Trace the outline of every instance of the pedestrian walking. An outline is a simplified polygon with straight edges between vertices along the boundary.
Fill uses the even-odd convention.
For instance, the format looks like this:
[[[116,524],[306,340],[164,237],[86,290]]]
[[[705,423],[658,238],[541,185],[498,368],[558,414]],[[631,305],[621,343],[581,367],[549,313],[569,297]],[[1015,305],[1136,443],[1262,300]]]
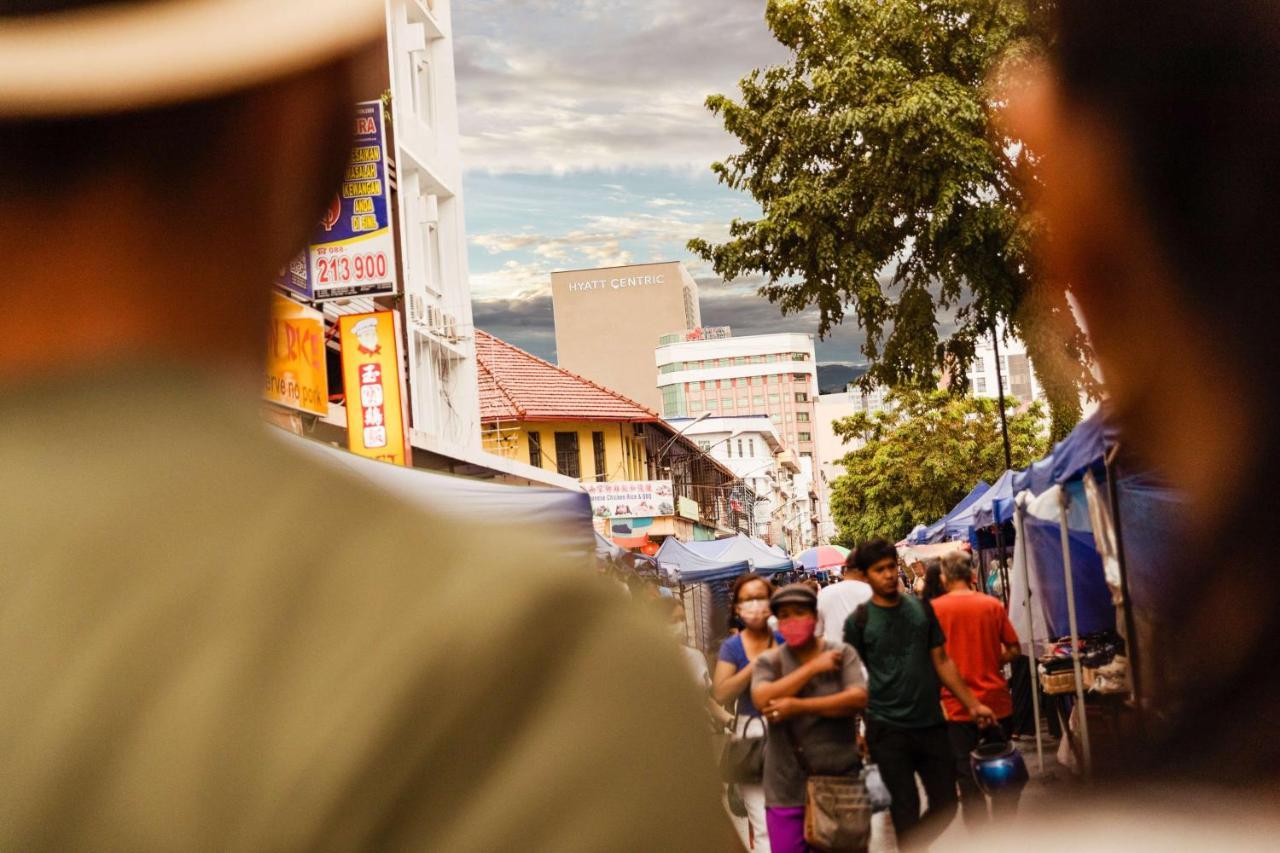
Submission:
[[[945,594],[946,590],[942,577],[942,568],[939,560],[932,559],[927,562],[924,573],[918,583],[917,596],[924,601],[931,601]]]
[[[956,763],[963,820],[971,830],[980,830],[993,814],[997,820],[1008,819],[1016,813],[1020,789],[1012,788],[992,800],[990,814],[986,797],[978,787],[969,769],[970,754],[985,736],[992,735],[1007,742],[1012,736],[1013,701],[1002,667],[1021,655],[1019,639],[1001,602],[993,597],[973,590],[974,572],[972,556],[963,552],[952,552],[943,557],[942,566],[948,593],[931,602],[946,639],[945,649],[964,681],[978,701],[990,708],[997,719],[997,725],[985,732],[973,721],[966,706],[947,687],[942,690],[943,706]]]
[[[751,685],[756,661],[764,653],[780,644],[781,640],[770,628],[770,598],[774,591],[773,584],[759,575],[753,573],[738,576],[731,590],[731,619],[740,626],[739,632],[729,637],[722,643],[714,674],[713,694],[716,702],[734,705],[734,736],[740,738],[765,736],[766,726],[752,698]],[[770,846],[765,813],[765,796],[761,780],[737,784],[746,811],[747,826],[742,829],[743,842],[749,850],[768,853]]]
[[[852,552],[846,560],[846,565],[838,582],[824,588],[818,594],[818,603],[819,633],[831,646],[844,643],[844,625],[847,619],[858,606],[870,600],[872,592],[869,585],[847,568],[854,558]]]
[[[900,846],[907,848],[924,848],[942,832],[954,817],[957,806],[955,761],[940,701],[940,681],[961,700],[973,720],[983,726],[995,722],[992,710],[976,700],[945,651],[945,638],[930,603],[900,594],[895,546],[883,539],[874,539],[857,546],[853,569],[871,585],[872,599],[853,613],[846,622],[845,641],[857,650],[868,670],[870,699],[867,711],[867,737],[869,752],[893,798],[891,815]],[[916,781],[918,775],[928,798],[928,810],[922,817]]]
[[[272,279],[302,247],[351,160],[356,102],[377,98],[387,89],[389,5],[378,0],[0,0],[0,256],[5,262],[5,332],[0,337],[0,701],[0,850],[652,850],[723,851],[732,841],[690,683],[652,616],[590,577],[590,563],[562,565],[544,526],[504,520],[499,528],[427,510],[285,447],[259,419]],[[496,586],[456,567],[512,565],[518,541],[520,566]],[[570,630],[533,630],[557,607],[575,617]],[[286,342],[316,356],[324,370],[324,339]]]
[[[764,787],[769,831],[774,853],[805,853],[810,849],[805,841],[806,787],[810,772],[821,775],[854,776],[860,772],[861,763],[856,736],[856,715],[867,706],[867,692],[862,664],[856,651],[844,643],[830,643],[817,635],[817,598],[805,584],[794,584],[775,592],[770,603],[786,643],[759,656],[752,679],[752,699],[764,712],[771,728],[765,755]]]

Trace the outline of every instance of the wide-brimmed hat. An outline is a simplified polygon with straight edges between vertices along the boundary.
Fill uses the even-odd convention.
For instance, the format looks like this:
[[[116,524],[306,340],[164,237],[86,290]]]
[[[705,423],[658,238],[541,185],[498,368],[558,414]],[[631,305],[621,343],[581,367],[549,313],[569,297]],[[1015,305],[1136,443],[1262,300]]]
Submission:
[[[385,29],[385,0],[120,0],[108,3],[91,3],[66,11],[27,15],[0,14],[0,117],[87,115],[163,106],[225,94],[314,68],[368,46]]]
[[[772,612],[776,615],[783,605],[800,605],[817,610],[817,596],[809,586],[797,583],[785,586],[774,593],[769,601]]]

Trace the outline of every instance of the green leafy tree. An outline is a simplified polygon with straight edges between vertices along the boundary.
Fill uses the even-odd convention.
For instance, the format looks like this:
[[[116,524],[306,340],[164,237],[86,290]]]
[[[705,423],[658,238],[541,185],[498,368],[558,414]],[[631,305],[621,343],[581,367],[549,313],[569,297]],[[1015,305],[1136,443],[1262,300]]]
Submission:
[[[740,82],[741,98],[712,95],[707,104],[741,145],[741,152],[712,166],[722,183],[753,195],[763,216],[730,223],[730,239],[719,245],[695,239],[688,246],[728,281],[752,274],[764,277],[761,293],[788,314],[817,306],[823,336],[851,310],[867,337],[864,351],[872,365],[865,381],[895,388],[936,386],[938,372],[972,361],[975,342],[1001,321],[1024,340],[1049,402],[1053,437],[1060,438],[1080,419],[1079,389],[1090,385],[1087,345],[1069,310],[1064,289],[1044,280],[1029,250],[1043,226],[1029,213],[1023,191],[1034,179],[1035,157],[1017,140],[1003,135],[992,118],[1000,89],[992,69],[1010,69],[1045,50],[1051,0],[769,0],[766,17],[773,34],[793,54],[788,65],[755,70]],[[939,331],[943,323],[952,330],[944,341]]]
[[[831,507],[838,531],[837,543],[850,547],[872,536],[887,536],[899,540],[918,524],[930,524],[949,512],[981,479],[991,484],[1006,470],[997,401],[953,395],[945,391],[905,391],[893,393],[891,410],[871,415],[861,414],[835,422],[835,431],[848,444],[857,440],[866,444],[846,454],[840,462],[846,471],[831,485]],[[1018,413],[1015,400],[1006,404],[1013,464],[1019,469],[1042,457],[1048,448],[1043,411],[1037,404]]]

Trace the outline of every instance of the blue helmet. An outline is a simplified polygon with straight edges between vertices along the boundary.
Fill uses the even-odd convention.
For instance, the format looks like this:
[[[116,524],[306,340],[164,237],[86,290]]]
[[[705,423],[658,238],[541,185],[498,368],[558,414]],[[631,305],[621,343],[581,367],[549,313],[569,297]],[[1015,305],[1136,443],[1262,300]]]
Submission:
[[[1011,742],[1001,741],[981,744],[970,753],[970,768],[976,784],[987,796],[996,797],[1003,794],[1020,792],[1029,780],[1029,773],[1020,751]]]

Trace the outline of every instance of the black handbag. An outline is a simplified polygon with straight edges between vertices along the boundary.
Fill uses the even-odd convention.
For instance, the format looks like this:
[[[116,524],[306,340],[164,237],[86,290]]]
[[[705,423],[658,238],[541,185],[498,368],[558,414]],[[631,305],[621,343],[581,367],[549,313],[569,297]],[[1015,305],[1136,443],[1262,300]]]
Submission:
[[[755,716],[748,719],[741,736],[733,736],[726,742],[721,756],[720,767],[722,779],[727,783],[758,784],[763,780],[765,747],[768,734],[766,725],[762,717]],[[751,735],[751,723],[759,721],[761,733],[758,737]],[[735,715],[734,727],[735,733],[737,729],[737,719]]]

